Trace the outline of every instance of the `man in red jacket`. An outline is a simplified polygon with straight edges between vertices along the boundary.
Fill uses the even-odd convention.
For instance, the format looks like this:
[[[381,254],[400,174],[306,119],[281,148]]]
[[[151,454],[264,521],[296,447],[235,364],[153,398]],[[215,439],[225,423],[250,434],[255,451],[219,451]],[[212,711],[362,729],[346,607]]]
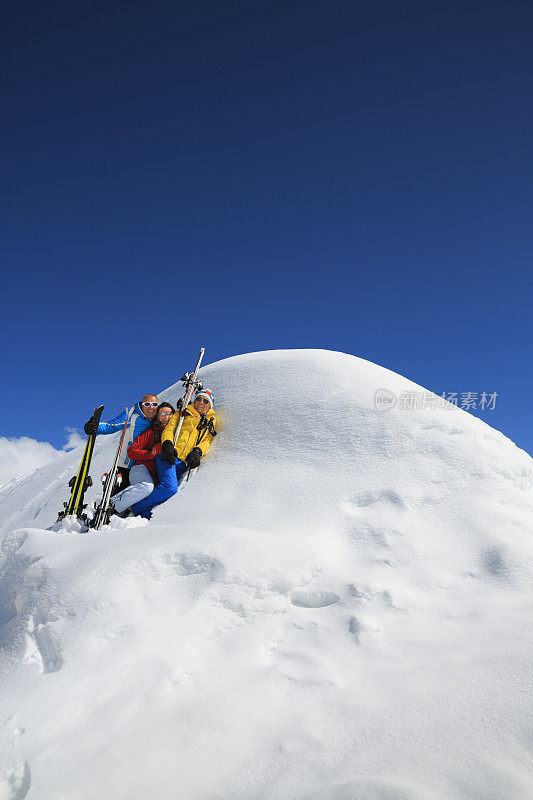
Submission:
[[[153,491],[157,478],[157,474],[155,466],[155,458],[161,451],[161,434],[174,413],[171,403],[163,402],[157,407],[157,412],[149,427],[134,440],[128,449],[128,457],[136,463],[131,467],[129,477],[130,485],[125,489],[114,496],[111,503],[111,513],[115,513],[121,516],[127,516],[127,510],[135,503],[145,498]]]

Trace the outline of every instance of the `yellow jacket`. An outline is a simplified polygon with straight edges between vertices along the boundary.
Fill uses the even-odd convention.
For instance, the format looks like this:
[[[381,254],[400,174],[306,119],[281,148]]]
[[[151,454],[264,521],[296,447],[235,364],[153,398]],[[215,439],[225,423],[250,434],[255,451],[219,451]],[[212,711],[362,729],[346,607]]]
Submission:
[[[213,436],[206,427],[198,431],[198,425],[202,419],[201,415],[198,413],[192,403],[186,407],[183,417],[183,422],[175,447],[179,459],[184,461],[194,447],[199,447],[203,455],[207,453],[213,438]],[[172,442],[179,419],[179,413],[176,412],[164,429],[161,438],[161,445],[166,441]],[[205,415],[205,421],[208,425],[212,419],[213,426],[216,428],[216,415],[211,408]]]

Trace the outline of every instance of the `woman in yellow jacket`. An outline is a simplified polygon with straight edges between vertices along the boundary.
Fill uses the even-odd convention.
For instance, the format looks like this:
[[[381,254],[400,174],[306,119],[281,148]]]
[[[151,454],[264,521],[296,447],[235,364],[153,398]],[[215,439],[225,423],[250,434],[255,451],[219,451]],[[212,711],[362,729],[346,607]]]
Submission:
[[[133,505],[131,509],[134,514],[150,519],[152,509],[170,498],[177,492],[179,480],[187,468],[193,469],[199,466],[202,456],[206,454],[216,433],[216,416],[213,409],[214,399],[213,392],[207,388],[197,394],[193,403],[189,404],[182,415],[183,421],[176,443],[173,445],[174,434],[180,419],[179,411],[175,413],[163,432],[161,439],[161,451],[156,457],[155,461],[159,482],[151,494],[143,500]]]

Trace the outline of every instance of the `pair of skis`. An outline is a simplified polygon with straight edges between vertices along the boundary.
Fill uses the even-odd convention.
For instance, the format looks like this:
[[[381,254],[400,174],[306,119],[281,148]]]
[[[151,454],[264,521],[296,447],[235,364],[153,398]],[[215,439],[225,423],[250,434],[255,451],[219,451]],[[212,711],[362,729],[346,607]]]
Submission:
[[[70,480],[69,486],[72,490],[70,500],[64,503],[65,509],[58,514],[58,522],[70,515],[74,515],[91,527],[96,530],[100,530],[103,525],[109,522],[109,508],[110,500],[117,474],[119,460],[127,428],[134,409],[128,410],[126,406],[126,420],[124,424],[112,468],[105,478],[102,497],[96,508],[95,514],[92,520],[88,520],[85,510],[84,497],[86,489],[93,485],[89,470],[97,434],[91,434],[88,438],[82,459],[77,475]],[[196,391],[200,391],[204,387],[198,379],[198,374],[205,349],[201,348],[193,373],[185,373],[181,379],[186,390],[184,396],[178,402],[179,419],[174,436],[174,446],[183,424],[183,417],[186,409]],[[104,405],[94,409],[94,421],[96,429],[100,420]]]
[[[105,476],[102,498],[96,509],[95,514],[90,521],[85,511],[86,505],[83,501],[86,489],[93,485],[92,479],[88,473],[92,457],[97,433],[89,435],[78,472],[69,482],[69,486],[72,490],[70,500],[64,503],[64,510],[58,513],[58,522],[70,515],[75,516],[89,526],[99,531],[103,524],[109,522],[109,503],[117,474],[119,460],[126,431],[134,409],[129,410],[126,406],[126,420],[124,424],[112,468]],[[95,426],[97,428],[104,406],[102,405],[95,409],[93,417]]]
[[[100,530],[103,524],[108,524],[110,515],[109,505],[112,492],[115,485],[119,460],[126,431],[135,407],[130,410],[126,407],[126,420],[123,427],[119,443],[112,468],[105,478],[102,498],[98,506],[96,507],[95,514],[90,524],[93,529]]]
[[[181,380],[186,391],[183,397],[178,400],[177,407],[179,414],[179,419],[173,437],[173,445],[175,445],[183,424],[183,420],[185,412],[191,400],[194,393],[203,389],[203,385],[198,379],[198,374],[203,357],[206,349],[202,348],[199,354],[195,368],[192,374],[186,373],[183,375]]]
[[[57,521],[59,522],[67,516],[74,515],[83,521],[87,523],[87,517],[85,513],[86,504],[83,502],[86,489],[93,485],[89,472],[96,437],[96,433],[89,435],[78,471],[78,472],[69,482],[69,486],[72,490],[69,501],[64,503],[64,510],[59,512]],[[104,408],[104,404],[94,409],[93,419],[96,428],[100,420]]]

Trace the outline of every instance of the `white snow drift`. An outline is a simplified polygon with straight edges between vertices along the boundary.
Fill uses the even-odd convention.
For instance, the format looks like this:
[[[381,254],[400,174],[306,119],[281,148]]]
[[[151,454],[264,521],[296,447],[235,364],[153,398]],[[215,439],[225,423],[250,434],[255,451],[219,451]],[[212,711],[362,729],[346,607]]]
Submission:
[[[287,800],[522,800],[533,796],[533,767],[528,749],[531,739],[531,559],[532,459],[502,435],[460,409],[376,411],[373,397],[380,388],[396,394],[421,388],[392,372],[351,356],[320,350],[263,352],[229,359],[201,369],[201,379],[214,389],[223,426],[207,459],[186,489],[156,511],[151,523],[118,520],[101,532],[81,535],[76,522],[50,532],[82,453],[80,449],[0,489],[2,532],[0,594],[0,800],[92,800],[96,797],[135,800]],[[99,437],[91,474],[97,478],[109,465],[117,437]],[[174,401],[181,392],[178,384],[162,394]]]

